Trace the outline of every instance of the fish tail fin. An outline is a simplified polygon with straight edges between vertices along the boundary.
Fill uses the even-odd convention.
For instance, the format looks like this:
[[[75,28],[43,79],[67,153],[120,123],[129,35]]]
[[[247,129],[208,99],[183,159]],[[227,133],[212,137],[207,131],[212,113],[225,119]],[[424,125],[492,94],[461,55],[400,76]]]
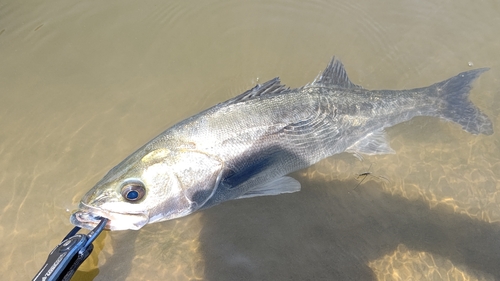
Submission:
[[[435,84],[429,87],[435,90],[439,101],[438,104],[438,115],[447,120],[455,122],[461,125],[464,130],[473,134],[480,134],[491,135],[493,132],[492,124],[491,120],[474,105],[469,99],[469,93],[472,87],[473,82],[484,72],[490,69],[488,68],[482,68],[463,72],[446,80]]]

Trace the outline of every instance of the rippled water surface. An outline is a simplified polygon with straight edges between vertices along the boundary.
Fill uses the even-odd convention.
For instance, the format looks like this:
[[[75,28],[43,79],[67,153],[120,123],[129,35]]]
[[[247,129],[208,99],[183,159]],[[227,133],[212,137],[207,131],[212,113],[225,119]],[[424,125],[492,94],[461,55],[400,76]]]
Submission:
[[[340,154],[292,175],[302,183],[301,193],[232,201],[178,220],[150,225],[138,231],[106,232],[97,239],[94,252],[75,275],[74,280],[496,280],[500,279],[500,183],[499,117],[500,113],[500,6],[497,1],[293,1],[9,1],[0,3],[0,208],[0,240],[0,270],[3,280],[29,280],[41,268],[48,254],[71,228],[68,218],[82,197],[109,169],[147,141],[176,122],[251,88],[255,84],[280,75],[283,83],[295,88],[313,80],[334,54],[342,59],[353,82],[369,89],[399,89],[426,86],[475,67],[492,67],[480,77],[471,93],[471,100],[493,120],[495,135],[469,135],[456,125],[433,118],[419,118],[387,129],[395,155],[367,156],[362,162],[348,154]]]

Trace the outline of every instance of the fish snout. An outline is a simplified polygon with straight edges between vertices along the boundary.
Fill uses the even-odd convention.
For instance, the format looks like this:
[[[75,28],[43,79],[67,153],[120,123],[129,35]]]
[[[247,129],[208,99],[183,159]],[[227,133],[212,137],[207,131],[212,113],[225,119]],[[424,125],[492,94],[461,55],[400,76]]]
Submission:
[[[107,218],[108,220],[104,229],[115,231],[113,230],[126,230],[128,229],[137,230],[141,228],[149,222],[149,216],[146,212],[128,213],[120,213],[107,211],[102,209],[86,205],[82,202],[79,209],[72,214],[70,218],[70,221],[73,225],[89,229],[94,229],[101,220],[101,218]]]

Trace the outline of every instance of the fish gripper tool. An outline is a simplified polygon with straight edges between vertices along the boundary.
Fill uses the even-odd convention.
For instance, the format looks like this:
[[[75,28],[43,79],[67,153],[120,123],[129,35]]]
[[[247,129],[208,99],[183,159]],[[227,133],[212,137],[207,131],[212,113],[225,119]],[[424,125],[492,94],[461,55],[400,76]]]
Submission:
[[[78,227],[74,227],[66,236],[59,245],[58,245],[49,253],[47,260],[41,269],[33,279],[33,281],[69,281],[83,261],[89,256],[93,249],[93,242],[103,230],[109,219],[104,218],[100,218],[100,221],[96,227],[87,234],[76,234],[82,228]]]

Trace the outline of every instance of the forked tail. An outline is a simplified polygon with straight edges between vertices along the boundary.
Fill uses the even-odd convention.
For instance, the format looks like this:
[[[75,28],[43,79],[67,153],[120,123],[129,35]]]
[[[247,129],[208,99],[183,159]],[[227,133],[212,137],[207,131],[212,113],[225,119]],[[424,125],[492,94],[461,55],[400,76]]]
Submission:
[[[464,72],[463,72],[453,77],[441,82],[435,84],[429,87],[435,90],[439,101],[438,104],[438,113],[440,117],[457,123],[461,125],[463,129],[470,133],[475,134],[481,133],[487,135],[493,134],[492,121],[474,105],[469,99],[469,92],[472,88],[472,84],[481,74],[490,68],[482,68]]]

